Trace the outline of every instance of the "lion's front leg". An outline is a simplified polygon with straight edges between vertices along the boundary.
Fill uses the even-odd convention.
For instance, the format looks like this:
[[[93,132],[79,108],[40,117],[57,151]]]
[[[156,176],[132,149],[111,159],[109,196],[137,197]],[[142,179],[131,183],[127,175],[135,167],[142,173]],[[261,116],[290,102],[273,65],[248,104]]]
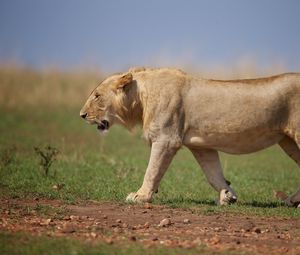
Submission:
[[[140,189],[136,192],[131,193],[127,196],[126,201],[131,202],[151,202],[153,194],[157,191],[160,181],[167,169],[178,149],[170,146],[168,142],[154,142],[152,145],[150,158],[147,169],[145,174],[143,183]]]

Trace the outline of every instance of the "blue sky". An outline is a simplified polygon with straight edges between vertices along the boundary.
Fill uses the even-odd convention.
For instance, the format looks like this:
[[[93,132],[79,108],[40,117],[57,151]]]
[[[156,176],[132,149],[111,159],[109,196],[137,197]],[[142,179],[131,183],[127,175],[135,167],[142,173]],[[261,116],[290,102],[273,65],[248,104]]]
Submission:
[[[280,62],[287,71],[300,71],[300,0],[198,0],[57,0],[0,0],[0,62],[13,60],[37,68],[43,68],[51,66],[67,69],[82,67],[96,67],[106,72],[111,72],[123,70],[130,66],[147,65],[170,65],[174,66],[191,65],[212,68],[216,66],[230,66],[245,58],[253,59],[262,69]]]

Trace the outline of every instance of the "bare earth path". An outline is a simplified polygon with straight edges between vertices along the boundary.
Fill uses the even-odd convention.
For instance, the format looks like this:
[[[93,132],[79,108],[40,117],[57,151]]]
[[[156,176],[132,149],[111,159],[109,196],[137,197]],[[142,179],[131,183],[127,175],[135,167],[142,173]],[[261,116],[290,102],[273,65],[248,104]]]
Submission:
[[[125,205],[114,203],[100,203],[92,201],[75,205],[70,205],[54,200],[26,200],[14,199],[7,200],[1,199],[0,204],[0,230],[12,232],[28,232],[34,235],[45,234],[51,236],[65,236],[91,242],[104,242],[114,245],[122,245],[135,242],[148,246],[161,245],[165,246],[191,248],[203,245],[215,251],[232,250],[261,254],[300,254],[300,219],[270,218],[265,218],[249,216],[217,215],[198,215],[194,210],[174,209],[156,205]]]

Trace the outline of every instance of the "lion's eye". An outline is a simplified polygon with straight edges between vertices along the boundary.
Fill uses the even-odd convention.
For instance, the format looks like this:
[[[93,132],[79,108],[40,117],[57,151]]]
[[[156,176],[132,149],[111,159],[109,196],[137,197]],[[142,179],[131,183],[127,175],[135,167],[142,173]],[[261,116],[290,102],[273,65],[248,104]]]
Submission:
[[[98,99],[100,96],[100,94],[95,94],[94,99]]]

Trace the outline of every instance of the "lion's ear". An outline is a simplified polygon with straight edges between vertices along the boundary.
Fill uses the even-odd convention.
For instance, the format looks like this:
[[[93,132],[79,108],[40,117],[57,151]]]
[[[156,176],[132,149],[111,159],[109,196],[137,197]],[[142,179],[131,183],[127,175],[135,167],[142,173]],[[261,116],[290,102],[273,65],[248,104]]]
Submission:
[[[133,79],[133,77],[131,73],[128,73],[119,78],[117,82],[114,87],[116,89],[122,89],[126,87],[128,85],[132,83]]]

